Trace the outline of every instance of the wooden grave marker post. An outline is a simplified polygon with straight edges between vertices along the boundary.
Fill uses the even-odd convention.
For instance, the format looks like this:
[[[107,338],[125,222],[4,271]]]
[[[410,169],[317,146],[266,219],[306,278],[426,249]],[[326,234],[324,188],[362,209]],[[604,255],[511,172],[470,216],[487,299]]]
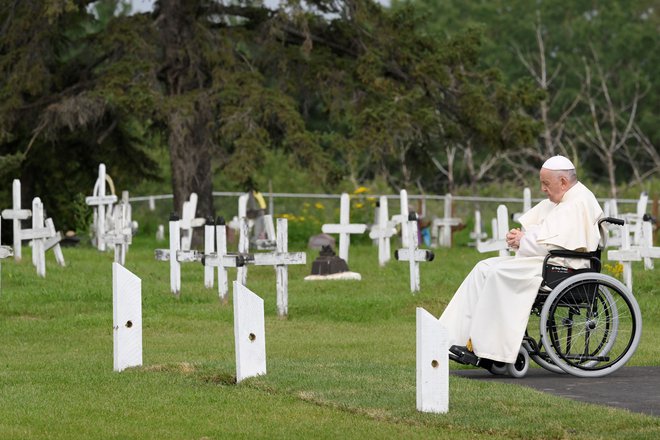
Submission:
[[[339,234],[339,257],[348,263],[350,240],[350,234],[363,234],[366,229],[366,224],[350,224],[349,218],[350,214],[350,201],[348,193],[342,193],[340,201],[340,220],[339,224],[326,224],[322,225],[322,232],[328,234]]]
[[[448,412],[449,396],[449,337],[447,331],[436,318],[423,308],[419,307],[416,310],[416,390],[417,410],[421,412],[444,413]]]
[[[46,268],[45,253],[52,248],[57,262],[60,266],[65,266],[65,260],[59,244],[62,237],[60,232],[56,231],[52,219],[48,218],[44,221],[44,214],[43,205],[39,197],[34,197],[32,204],[32,229],[21,230],[21,239],[32,240],[32,262],[36,269],[38,275],[42,277],[46,277]]]
[[[236,365],[236,378],[238,383],[249,377],[266,374],[265,323],[264,316],[264,306],[263,299],[235,280],[233,286],[234,320],[234,330]]]
[[[114,371],[120,372],[129,367],[141,366],[143,362],[142,349],[142,318],[141,295],[141,279],[118,263],[113,261],[113,367]]]

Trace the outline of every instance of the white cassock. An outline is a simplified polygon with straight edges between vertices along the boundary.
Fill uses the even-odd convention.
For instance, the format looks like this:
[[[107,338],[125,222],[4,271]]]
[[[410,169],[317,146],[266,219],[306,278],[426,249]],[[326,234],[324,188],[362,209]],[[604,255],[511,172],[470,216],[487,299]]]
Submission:
[[[440,318],[440,322],[449,332],[449,344],[464,346],[470,339],[475,354],[480,357],[512,364],[516,359],[527,325],[531,309],[541,284],[543,261],[549,250],[560,248],[579,251],[592,251],[597,248],[600,238],[598,220],[602,215],[602,209],[591,191],[579,182],[565,193],[561,201],[556,204],[548,200],[541,201],[518,220],[526,231],[515,256],[489,258],[477,263],[456,292]],[[575,268],[585,266],[583,260],[561,261],[557,258],[554,263],[565,264]]]

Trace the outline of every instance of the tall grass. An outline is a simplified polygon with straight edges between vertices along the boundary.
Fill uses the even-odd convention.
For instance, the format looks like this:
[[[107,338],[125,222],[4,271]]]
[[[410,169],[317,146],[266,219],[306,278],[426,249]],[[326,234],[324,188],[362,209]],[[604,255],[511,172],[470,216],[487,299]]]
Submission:
[[[37,277],[30,263],[29,248],[24,249],[24,262],[3,261],[0,300],[0,438],[95,439],[155,438],[194,439],[249,438],[481,438],[659,438],[660,419],[557,397],[519,386],[472,380],[454,376],[450,378],[450,412],[445,415],[422,414],[415,410],[415,307],[422,306],[438,317],[471,266],[483,256],[466,247],[436,250],[436,260],[422,265],[422,292],[410,295],[407,265],[393,261],[380,269],[375,246],[351,246],[349,266],[362,274],[362,281],[304,282],[316,252],[308,252],[308,266],[292,266],[289,271],[289,318],[280,320],[276,315],[274,270],[264,267],[250,267],[247,286],[265,299],[266,318],[267,375],[235,384],[232,306],[220,304],[216,291],[203,288],[202,266],[193,263],[182,267],[182,294],[177,298],[169,293],[169,265],[153,260],[154,240],[138,236],[127,257],[127,268],[142,278],[144,366],[119,373],[112,372],[112,253],[102,254],[87,246],[64,249],[68,267],[59,268],[49,255],[47,279]],[[629,365],[659,365],[660,273],[635,266],[635,291],[645,317],[641,345]]]

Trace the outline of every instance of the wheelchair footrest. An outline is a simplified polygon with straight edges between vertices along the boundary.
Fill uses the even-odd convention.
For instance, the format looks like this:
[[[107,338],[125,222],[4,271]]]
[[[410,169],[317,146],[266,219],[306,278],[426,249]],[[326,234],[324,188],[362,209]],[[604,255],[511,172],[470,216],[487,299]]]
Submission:
[[[478,357],[476,354],[469,350],[464,346],[460,346],[454,345],[449,348],[449,358],[459,363],[467,365],[479,366],[488,369],[490,368],[493,362],[491,360]]]

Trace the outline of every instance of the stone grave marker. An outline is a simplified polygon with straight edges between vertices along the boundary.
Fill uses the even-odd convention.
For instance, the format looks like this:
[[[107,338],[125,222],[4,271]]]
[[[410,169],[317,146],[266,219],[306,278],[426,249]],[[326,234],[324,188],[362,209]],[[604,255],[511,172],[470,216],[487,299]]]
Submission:
[[[408,261],[410,268],[410,286],[412,294],[420,290],[420,277],[419,262],[433,261],[434,255],[433,251],[422,249],[418,249],[418,228],[416,215],[412,212],[409,219],[403,227],[408,229],[409,243],[408,247],[395,251],[395,259],[402,261]]]
[[[118,263],[113,261],[113,365],[114,371],[120,372],[129,367],[141,366],[143,362],[142,349],[142,318],[141,295],[141,279]]]
[[[363,234],[366,229],[366,224],[350,224],[349,218],[350,214],[350,199],[348,193],[342,193],[340,201],[340,220],[339,224],[324,224],[322,227],[322,232],[328,234],[339,234],[339,257],[348,263],[350,240],[350,234]]]
[[[117,201],[112,180],[106,173],[106,166],[103,163],[99,164],[98,177],[95,183],[92,196],[85,197],[87,205],[92,206],[94,211],[92,228],[98,251],[106,251],[106,243],[103,238],[106,232],[106,217],[109,211]],[[108,183],[111,191],[111,195],[106,195],[106,183]]]
[[[447,331],[436,318],[423,308],[417,307],[416,312],[416,390],[417,410],[421,412],[444,413],[448,412],[449,396],[449,358],[448,354],[449,346]]]
[[[379,202],[378,223],[373,226],[372,227],[368,237],[378,241],[378,254],[379,264],[382,268],[390,259],[391,249],[391,243],[390,239],[396,232],[394,225],[389,221],[388,202],[386,196],[381,196]]]
[[[21,261],[22,257],[22,240],[21,221],[29,219],[31,216],[31,211],[27,209],[21,209],[21,185],[20,180],[14,178],[12,185],[12,209],[4,209],[1,214],[5,219],[12,220],[13,228],[13,248],[15,261]]]
[[[488,240],[478,244],[477,249],[480,253],[499,251],[499,256],[508,256],[509,254],[508,246],[506,242],[506,235],[509,231],[508,214],[508,208],[504,205],[499,205],[497,209],[497,220],[493,222],[493,231],[491,240]]]
[[[452,243],[452,232],[451,230],[453,226],[457,226],[461,224],[461,219],[452,217],[452,201],[453,199],[451,194],[446,194],[444,198],[444,218],[433,218],[431,231],[433,237],[436,237],[437,244],[441,247],[451,247]]]
[[[265,320],[263,299],[235,280],[233,286],[234,320],[234,329],[236,364],[236,381],[240,382],[247,378],[266,374]]]

